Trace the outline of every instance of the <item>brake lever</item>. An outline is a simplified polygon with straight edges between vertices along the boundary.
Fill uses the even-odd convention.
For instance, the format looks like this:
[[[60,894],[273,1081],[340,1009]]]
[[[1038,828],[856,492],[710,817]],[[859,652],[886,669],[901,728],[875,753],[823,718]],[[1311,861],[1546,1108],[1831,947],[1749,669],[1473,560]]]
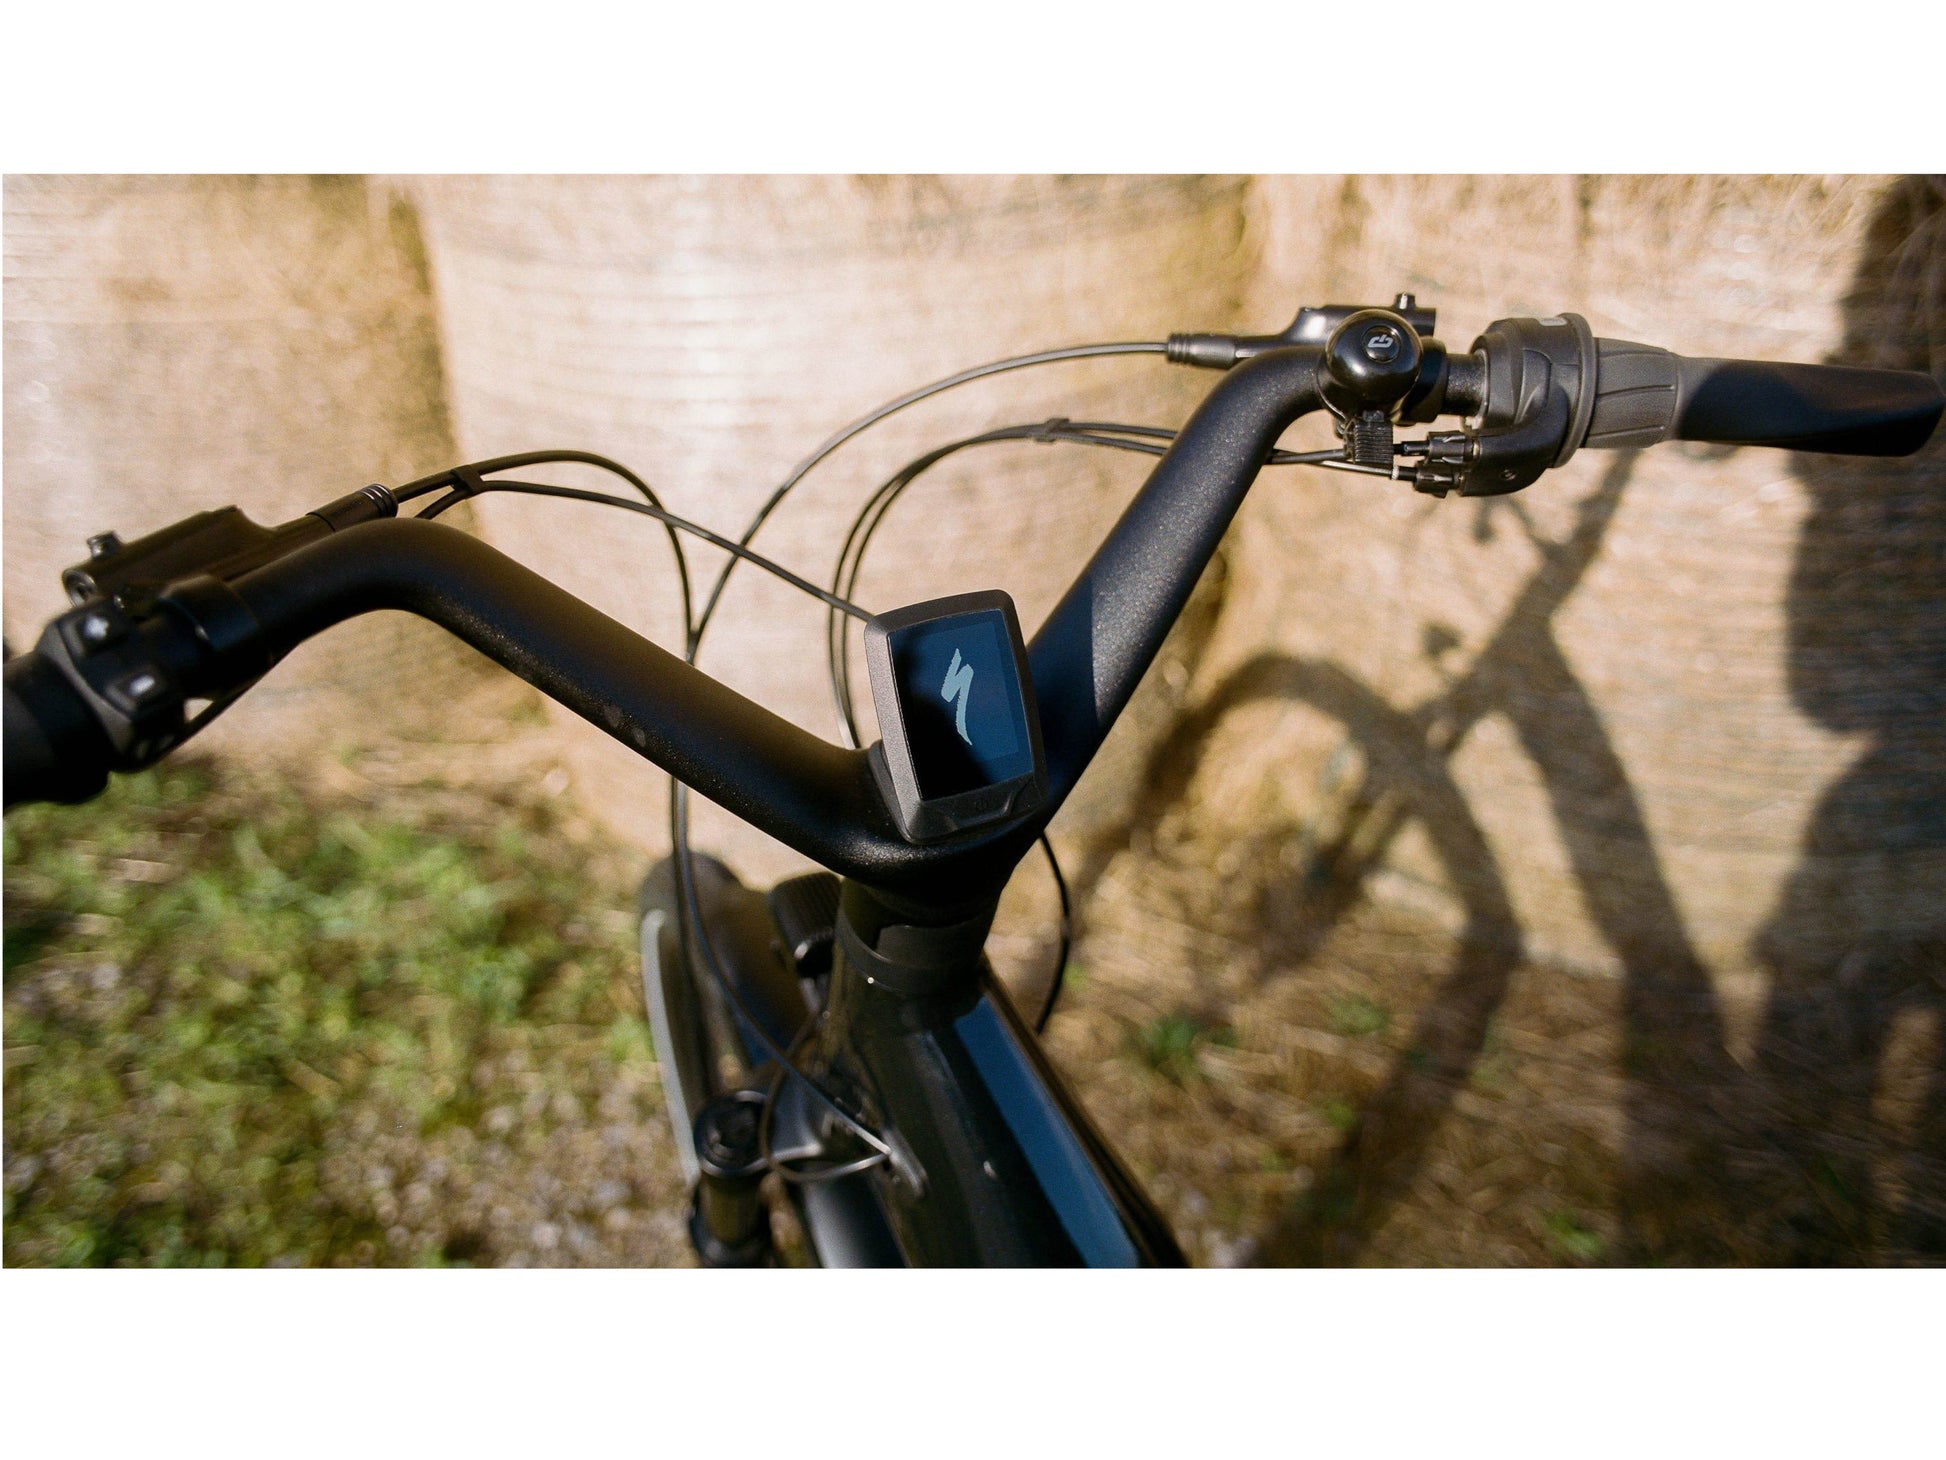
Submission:
[[[114,531],[88,538],[89,559],[62,571],[63,587],[74,605],[109,599],[137,613],[170,583],[205,574],[227,583],[316,539],[362,522],[397,515],[398,501],[387,487],[376,484],[361,488],[280,526],[267,528],[253,521],[235,506],[199,513],[131,542],[123,542]]]

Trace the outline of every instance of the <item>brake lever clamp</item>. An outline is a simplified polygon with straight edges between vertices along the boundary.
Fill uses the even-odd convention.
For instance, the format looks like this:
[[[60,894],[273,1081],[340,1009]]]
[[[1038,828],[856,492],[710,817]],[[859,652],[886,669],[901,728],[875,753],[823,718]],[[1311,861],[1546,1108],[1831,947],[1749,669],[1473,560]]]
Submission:
[[[1333,304],[1301,307],[1292,323],[1278,334],[1247,336],[1211,333],[1173,333],[1165,343],[1166,358],[1174,363],[1224,371],[1267,351],[1295,346],[1324,345],[1351,316],[1382,307],[1403,319],[1420,339],[1429,341],[1436,328],[1436,310],[1419,307],[1414,294],[1398,293],[1389,306]]]

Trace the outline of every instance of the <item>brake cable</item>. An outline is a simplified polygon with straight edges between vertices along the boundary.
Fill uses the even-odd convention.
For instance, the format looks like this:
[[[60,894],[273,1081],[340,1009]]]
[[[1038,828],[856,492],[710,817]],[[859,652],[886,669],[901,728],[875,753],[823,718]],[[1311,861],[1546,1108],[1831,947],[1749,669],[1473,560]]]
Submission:
[[[1090,358],[1144,354],[1167,355],[1167,342],[1110,342],[1062,348],[1007,358],[976,366],[916,389],[874,408],[837,431],[798,464],[757,510],[738,542],[746,547],[784,499],[820,463],[859,434],[900,411],[946,391],[985,378],[1025,368]],[[735,565],[732,561],[721,570],[693,632],[698,645],[711,620]],[[695,663],[693,646],[689,660]]]
[[[662,503],[647,483],[624,465],[600,454],[576,450],[541,450],[491,458],[440,471],[405,484],[392,494],[400,504],[445,487],[466,488],[462,496],[475,494],[484,477],[497,471],[544,464],[586,464],[617,476],[634,487],[650,506],[662,511]],[[692,589],[688,561],[673,525],[665,521],[664,529],[676,562],[685,639],[687,643],[693,614]],[[446,507],[434,504],[440,512]]]
[[[422,519],[435,517],[468,497],[498,492],[580,501],[615,507],[651,517],[677,530],[685,531],[769,572],[803,592],[819,599],[831,610],[866,622],[872,615],[851,602],[817,587],[779,564],[708,529],[654,505],[585,490],[530,482],[496,480],[484,481],[467,492],[454,491],[419,514]]]

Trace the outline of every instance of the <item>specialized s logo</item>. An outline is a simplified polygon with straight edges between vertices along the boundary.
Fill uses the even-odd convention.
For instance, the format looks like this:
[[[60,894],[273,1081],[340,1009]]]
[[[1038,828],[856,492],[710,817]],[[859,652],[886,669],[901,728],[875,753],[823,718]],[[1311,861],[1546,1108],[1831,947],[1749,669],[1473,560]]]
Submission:
[[[963,663],[960,651],[955,648],[952,659],[940,692],[942,699],[949,701],[957,700],[955,721],[958,734],[967,744],[971,745],[971,739],[966,726],[966,714],[968,698],[974,675],[974,667],[969,663]]]

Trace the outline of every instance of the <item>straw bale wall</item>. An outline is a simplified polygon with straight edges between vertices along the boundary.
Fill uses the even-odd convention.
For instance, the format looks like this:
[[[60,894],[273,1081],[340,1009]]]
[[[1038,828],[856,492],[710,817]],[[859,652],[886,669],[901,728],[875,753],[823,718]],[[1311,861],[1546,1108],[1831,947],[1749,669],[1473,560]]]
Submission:
[[[10,177],[5,184],[5,626],[9,644],[23,648],[65,604],[58,572],[86,556],[85,537],[112,528],[129,540],[198,511],[234,503],[264,525],[282,522],[372,480],[401,481],[452,459],[431,305],[412,217],[355,178]],[[484,662],[427,625],[388,613],[303,646],[210,730],[209,743],[301,766],[331,746],[430,712]]]
[[[1946,901],[1945,481],[1938,444],[1911,461],[1867,465],[1774,451],[1668,446],[1634,456],[1588,452],[1515,499],[1439,502],[1351,476],[1282,481],[1254,494],[1234,535],[1227,611],[1196,682],[1208,743],[1190,747],[1201,795],[1310,827],[1366,817],[1374,796],[1407,806],[1376,885],[1480,926],[1512,917],[1531,951],[1572,964],[1701,983],[1705,970],[1730,984],[1807,959],[1830,967],[1859,950],[1939,938]],[[1401,289],[1440,309],[1442,339],[1460,349],[1493,317],[1577,310],[1603,335],[1643,340],[1690,354],[1888,364],[1939,371],[1946,362],[1946,202],[1937,183],[1873,179],[1259,179],[1251,218],[1261,257],[1257,317],[1274,321],[1301,299],[1382,300]]]
[[[1241,179],[849,178],[669,178],[452,178],[415,181],[440,305],[456,439],[469,458],[567,444],[612,455],[645,476],[673,510],[734,534],[797,462],[838,426],[890,398],[981,361],[1075,342],[1160,338],[1171,328],[1235,323],[1250,270],[1244,247]],[[857,597],[872,609],[993,585],[1013,592],[1029,631],[1077,571],[1141,478],[1146,458],[1029,443],[989,447],[951,459],[912,489],[873,544]],[[874,486],[918,454],[960,434],[1053,416],[1174,423],[1208,384],[1147,357],[1078,362],[979,383],[886,421],[819,469],[766,527],[755,545],[815,581],[828,581],[847,526]],[[487,538],[666,646],[678,645],[679,606],[668,548],[655,524],[537,500],[500,497],[478,503]],[[819,734],[838,734],[825,674],[823,607],[769,577],[741,567],[705,643],[702,664],[730,684]],[[664,790],[628,750],[560,711],[556,719],[582,798],[638,845],[663,844]],[[1133,796],[1141,755],[1169,718],[1159,687],[1149,691],[1064,821],[1073,828],[1115,823]],[[747,828],[704,806],[695,835],[754,875],[771,875],[797,862]],[[704,547],[698,594],[723,559]],[[602,479],[571,471],[553,479],[588,485]]]

